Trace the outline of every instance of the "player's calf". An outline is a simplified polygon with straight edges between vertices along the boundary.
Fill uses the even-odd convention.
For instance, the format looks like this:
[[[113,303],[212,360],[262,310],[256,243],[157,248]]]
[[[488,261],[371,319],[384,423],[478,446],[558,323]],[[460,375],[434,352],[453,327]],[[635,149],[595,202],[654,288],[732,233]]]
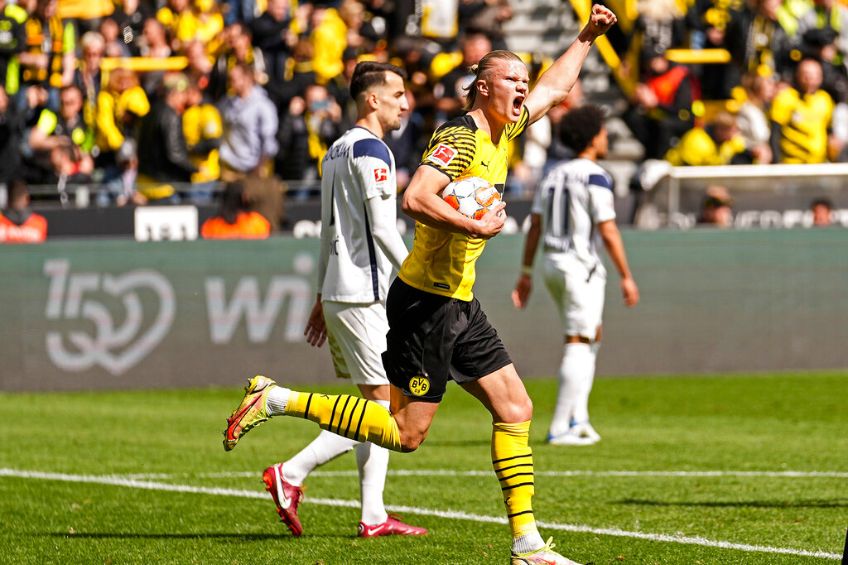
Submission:
[[[271,417],[281,415],[296,416],[314,421],[323,429],[350,439],[362,442],[368,441],[395,451],[404,451],[398,426],[389,411],[378,403],[349,395],[333,395],[297,392],[277,385],[273,380],[263,376],[256,376],[249,380],[244,396],[240,404],[227,420],[227,427],[225,431],[224,449],[228,451],[234,448],[242,436]],[[413,436],[407,445],[407,449],[420,444]]]

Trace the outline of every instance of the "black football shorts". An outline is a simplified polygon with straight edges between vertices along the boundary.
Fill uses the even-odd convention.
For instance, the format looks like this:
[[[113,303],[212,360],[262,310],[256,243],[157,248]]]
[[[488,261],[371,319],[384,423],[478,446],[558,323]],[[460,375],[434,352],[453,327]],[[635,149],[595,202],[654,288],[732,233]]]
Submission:
[[[489,322],[476,298],[469,302],[421,291],[396,278],[392,284],[387,299],[387,314],[389,325],[387,337],[387,350],[382,356],[388,379],[408,396],[431,402],[441,402],[449,378],[460,384],[473,381],[503,368],[512,362],[497,332]]]

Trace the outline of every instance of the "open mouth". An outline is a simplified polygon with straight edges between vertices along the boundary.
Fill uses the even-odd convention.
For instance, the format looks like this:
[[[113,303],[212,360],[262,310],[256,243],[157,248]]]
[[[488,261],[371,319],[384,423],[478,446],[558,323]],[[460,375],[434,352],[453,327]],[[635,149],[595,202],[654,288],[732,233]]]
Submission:
[[[521,110],[525,97],[523,96],[517,96],[513,101],[513,110],[516,114],[520,114]]]

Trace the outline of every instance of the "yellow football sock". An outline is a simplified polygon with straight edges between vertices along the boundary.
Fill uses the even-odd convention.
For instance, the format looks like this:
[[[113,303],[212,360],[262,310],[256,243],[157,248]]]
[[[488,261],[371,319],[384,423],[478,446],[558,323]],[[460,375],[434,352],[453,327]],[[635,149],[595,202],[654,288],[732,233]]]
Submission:
[[[509,522],[514,539],[536,531],[535,520],[533,513],[531,500],[534,493],[534,484],[532,451],[528,444],[529,437],[530,421],[518,423],[493,423],[493,429],[491,451],[493,465],[503,492]]]
[[[321,428],[345,437],[362,442],[368,441],[394,451],[401,451],[400,434],[397,424],[388,410],[376,402],[369,401],[362,398],[344,394],[340,395],[332,395],[313,393],[304,393],[292,391],[285,408],[285,414],[308,419],[319,424]]]

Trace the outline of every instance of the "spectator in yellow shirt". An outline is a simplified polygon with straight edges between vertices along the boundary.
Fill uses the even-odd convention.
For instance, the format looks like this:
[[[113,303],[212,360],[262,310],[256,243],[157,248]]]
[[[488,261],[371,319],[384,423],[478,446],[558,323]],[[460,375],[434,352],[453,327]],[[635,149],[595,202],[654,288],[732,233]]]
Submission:
[[[229,81],[229,73],[235,67],[241,65],[250,69],[253,76],[261,76],[253,48],[250,32],[245,24],[238,22],[227,27],[223,34],[223,43],[216,58],[209,75],[209,83],[203,90],[215,100],[221,100],[230,93],[231,85]]]
[[[220,36],[224,28],[224,19],[214,0],[195,0],[190,8],[181,14],[175,31],[173,46],[180,51],[187,42],[195,40],[199,41],[206,45],[207,53],[213,53],[217,51],[221,42]]]
[[[313,68],[316,73],[319,84],[325,84],[343,71],[342,55],[347,45],[347,27],[336,9],[332,8],[316,7],[312,16],[313,31],[310,39],[314,48]]]
[[[101,154],[112,151],[117,151],[125,141],[127,133],[131,132],[136,119],[145,116],[150,110],[149,101],[134,72],[127,69],[119,68],[111,72],[107,88],[101,91],[98,96],[96,125],[97,129],[97,145]]]
[[[222,119],[215,105],[204,99],[203,92],[195,81],[188,85],[187,96],[187,108],[182,117],[184,134],[191,161],[198,170],[191,178],[191,193],[186,195],[188,200],[196,204],[207,204],[211,202],[215,187],[220,176],[219,150],[223,133]]]
[[[188,13],[190,9],[190,0],[168,0],[166,5],[159,9],[156,13],[156,20],[160,22],[164,27],[167,33],[170,38],[175,38],[180,25],[180,21],[184,14]]]
[[[117,202],[124,201],[131,196],[127,179],[128,168],[133,169],[137,166],[135,145],[131,136],[136,122],[150,111],[150,103],[135,74],[128,69],[120,68],[111,72],[107,87],[100,91],[97,98],[96,115],[96,150],[92,153],[97,154],[95,161],[96,166],[104,170],[103,182],[106,188],[98,197],[101,204],[108,203],[111,198]]]
[[[23,82],[27,84],[38,84],[57,89],[72,83],[76,65],[76,53],[75,29],[71,22],[63,22],[57,13],[58,0],[38,0],[35,11],[25,23],[26,37],[26,50],[19,55],[23,75]]]
[[[751,162],[750,154],[746,154],[745,142],[740,133],[734,116],[725,112],[717,115],[713,123],[705,127],[695,127],[684,134],[679,143],[668,151],[664,158],[674,166],[708,166],[747,163]]]
[[[823,71],[820,63],[813,59],[804,59],[798,65],[795,77],[795,86],[786,88],[777,94],[772,103],[770,118],[772,122],[772,135],[771,142],[775,162],[786,163],[821,163],[827,160],[829,129],[834,108],[834,104],[829,94],[820,88],[823,80]]]

